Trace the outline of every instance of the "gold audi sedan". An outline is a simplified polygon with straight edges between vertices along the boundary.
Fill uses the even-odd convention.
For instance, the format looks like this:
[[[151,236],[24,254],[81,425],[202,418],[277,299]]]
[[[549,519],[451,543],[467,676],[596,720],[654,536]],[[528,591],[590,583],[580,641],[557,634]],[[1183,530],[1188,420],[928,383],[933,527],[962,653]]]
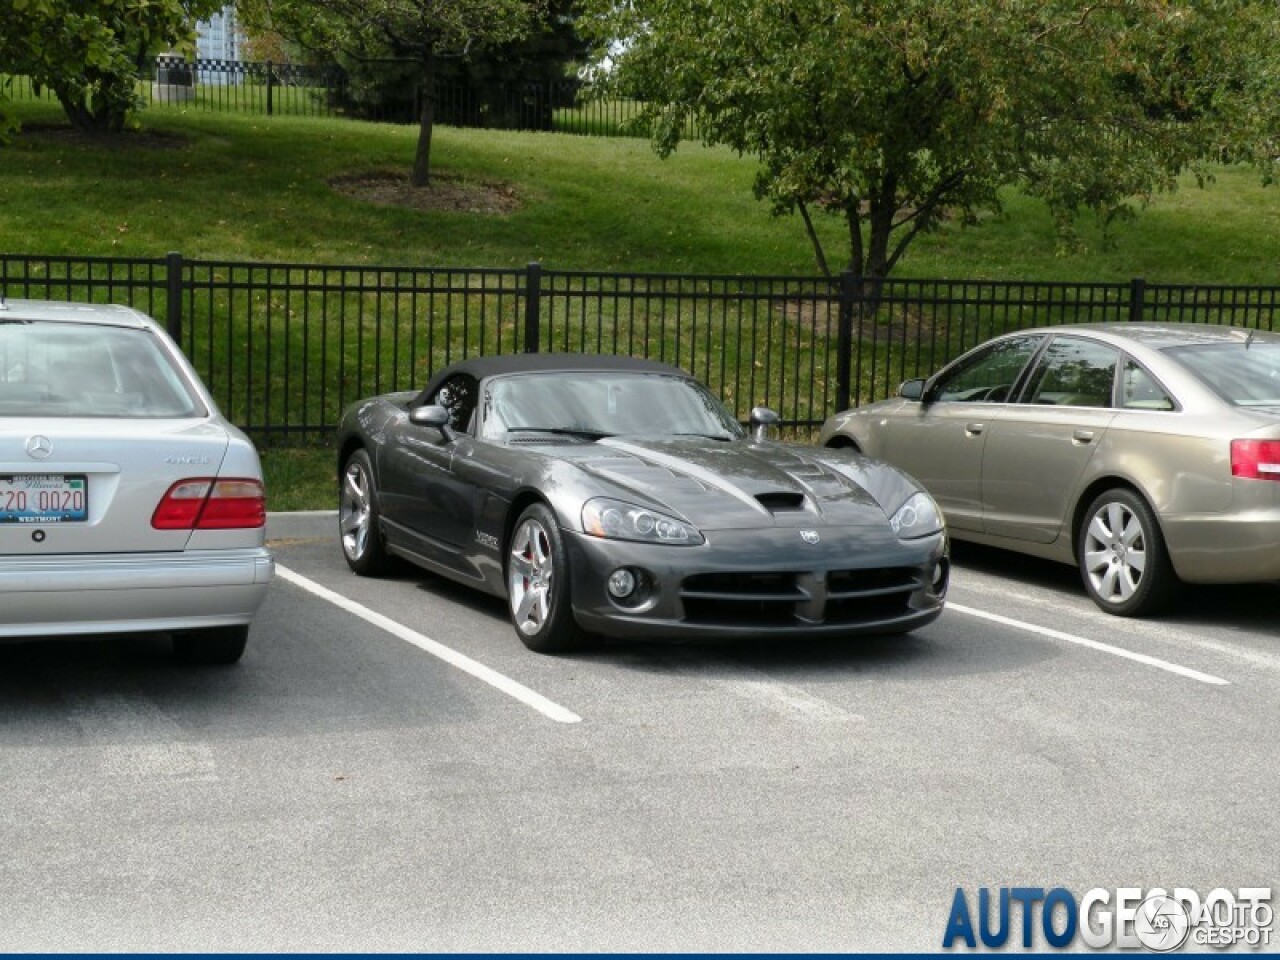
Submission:
[[[1080,569],[1086,590],[1102,610],[1125,617],[1151,614],[1170,598],[1180,583],[1232,583],[1280,580],[1280,333],[1208,325],[1171,323],[1070,325],[1025,330],[995,338],[968,352],[931,377],[903,382],[897,398],[838,413],[825,422],[818,441],[825,446],[850,446],[909,472],[927,488],[941,507],[952,537],[1073,564]]]

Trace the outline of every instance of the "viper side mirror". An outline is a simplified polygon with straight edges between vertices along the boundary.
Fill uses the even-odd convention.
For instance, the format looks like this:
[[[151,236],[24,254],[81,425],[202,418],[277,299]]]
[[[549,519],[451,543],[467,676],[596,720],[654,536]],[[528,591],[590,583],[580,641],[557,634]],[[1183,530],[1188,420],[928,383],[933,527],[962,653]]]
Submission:
[[[409,415],[410,422],[416,425],[438,429],[446,441],[450,442],[455,438],[455,434],[451,427],[451,415],[448,409],[439,405],[429,404],[412,409]]]
[[[752,409],[750,413],[750,428],[754,442],[761,442],[767,439],[769,429],[780,422],[780,415],[775,411],[767,407],[759,406]]]

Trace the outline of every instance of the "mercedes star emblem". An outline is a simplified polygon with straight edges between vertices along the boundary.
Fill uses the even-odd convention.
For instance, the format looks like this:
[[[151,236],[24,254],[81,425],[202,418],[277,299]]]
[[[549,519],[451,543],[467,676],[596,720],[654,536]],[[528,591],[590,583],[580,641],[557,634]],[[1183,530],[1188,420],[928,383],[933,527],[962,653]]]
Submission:
[[[34,435],[27,439],[25,447],[27,453],[31,458],[41,460],[47,459],[50,455],[52,451],[52,444],[48,437],[41,435]]]

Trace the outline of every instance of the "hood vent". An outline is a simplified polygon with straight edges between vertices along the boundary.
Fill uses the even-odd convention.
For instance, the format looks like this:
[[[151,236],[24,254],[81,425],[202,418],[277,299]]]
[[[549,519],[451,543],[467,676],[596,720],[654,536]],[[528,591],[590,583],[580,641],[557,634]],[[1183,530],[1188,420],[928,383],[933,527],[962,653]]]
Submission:
[[[564,436],[515,436],[507,438],[507,442],[512,445],[525,444],[550,445],[581,445],[582,441],[576,438]]]
[[[789,492],[770,492],[756,495],[757,501],[772,513],[800,511],[805,510],[805,497],[803,493]]]

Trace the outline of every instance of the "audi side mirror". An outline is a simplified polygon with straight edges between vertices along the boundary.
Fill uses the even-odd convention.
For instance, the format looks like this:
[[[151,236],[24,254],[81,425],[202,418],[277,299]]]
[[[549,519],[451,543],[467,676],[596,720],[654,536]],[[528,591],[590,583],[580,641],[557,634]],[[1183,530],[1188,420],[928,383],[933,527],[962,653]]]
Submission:
[[[905,399],[915,401],[920,401],[924,399],[926,380],[922,378],[915,378],[905,381],[900,385],[898,393],[899,397]]]

